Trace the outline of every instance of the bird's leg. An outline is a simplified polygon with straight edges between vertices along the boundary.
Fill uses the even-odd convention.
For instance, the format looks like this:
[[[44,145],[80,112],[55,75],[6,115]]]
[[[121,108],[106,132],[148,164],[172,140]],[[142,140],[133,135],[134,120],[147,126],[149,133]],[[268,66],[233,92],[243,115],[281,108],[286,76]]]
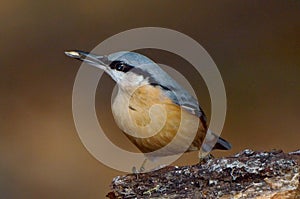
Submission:
[[[145,170],[145,165],[147,161],[147,158],[145,158],[139,170],[140,172],[144,172]]]
[[[132,172],[136,174],[141,173],[145,171],[145,165],[147,161],[147,158],[145,158],[142,164],[138,170],[135,166],[133,166],[132,171]]]

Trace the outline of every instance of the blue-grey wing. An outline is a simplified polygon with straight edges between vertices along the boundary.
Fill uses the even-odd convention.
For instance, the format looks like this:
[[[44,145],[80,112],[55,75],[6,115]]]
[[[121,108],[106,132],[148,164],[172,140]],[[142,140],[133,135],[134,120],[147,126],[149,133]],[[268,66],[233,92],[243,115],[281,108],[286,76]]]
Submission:
[[[184,110],[204,120],[205,124],[206,122],[206,117],[198,102],[188,91],[183,88],[176,82],[172,79],[168,79],[168,81],[158,81],[154,79],[150,81],[150,84],[154,86],[160,86],[164,93],[168,98],[172,100],[172,102],[178,105]]]

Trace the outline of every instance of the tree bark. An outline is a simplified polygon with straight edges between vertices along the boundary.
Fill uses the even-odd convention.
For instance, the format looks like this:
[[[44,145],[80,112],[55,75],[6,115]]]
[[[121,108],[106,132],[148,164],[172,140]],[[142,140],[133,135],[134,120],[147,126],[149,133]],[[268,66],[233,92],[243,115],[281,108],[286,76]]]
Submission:
[[[162,169],[147,173],[135,174],[130,174],[114,178],[111,185],[111,192],[106,195],[109,199],[121,198],[207,198],[216,199],[214,198],[227,199],[234,198],[279,199],[283,198],[294,199],[300,199],[300,169],[300,150],[288,153],[284,153],[280,151],[260,152],[247,149],[229,157],[217,158],[213,158],[192,166],[184,166],[180,167],[174,166],[169,166]]]

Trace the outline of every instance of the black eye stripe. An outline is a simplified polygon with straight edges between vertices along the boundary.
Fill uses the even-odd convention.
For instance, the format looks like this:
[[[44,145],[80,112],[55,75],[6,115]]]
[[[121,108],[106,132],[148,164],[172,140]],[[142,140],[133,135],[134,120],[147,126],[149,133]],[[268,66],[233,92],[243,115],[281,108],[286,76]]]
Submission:
[[[121,61],[113,61],[109,66],[111,67],[109,68],[116,70],[121,71],[125,73],[132,69],[133,67],[134,69],[134,67],[127,64]]]

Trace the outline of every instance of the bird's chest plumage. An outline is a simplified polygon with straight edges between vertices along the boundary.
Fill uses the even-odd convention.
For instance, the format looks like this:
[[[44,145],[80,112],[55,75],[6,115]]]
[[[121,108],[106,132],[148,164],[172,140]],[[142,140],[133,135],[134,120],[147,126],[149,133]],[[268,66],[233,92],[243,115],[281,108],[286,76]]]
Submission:
[[[170,99],[165,96],[160,88],[149,85],[145,85],[140,87],[130,94],[120,90],[114,100],[112,107],[112,111],[116,122],[120,129],[125,132],[130,140],[143,152],[151,152],[159,149],[165,146],[172,141],[175,135],[179,133],[176,143],[168,150],[170,154],[160,154],[163,155],[170,155],[182,152],[182,146],[188,144],[186,150],[198,150],[205,136],[206,131],[201,124],[200,120],[195,116],[183,110],[177,105],[173,103]]]

